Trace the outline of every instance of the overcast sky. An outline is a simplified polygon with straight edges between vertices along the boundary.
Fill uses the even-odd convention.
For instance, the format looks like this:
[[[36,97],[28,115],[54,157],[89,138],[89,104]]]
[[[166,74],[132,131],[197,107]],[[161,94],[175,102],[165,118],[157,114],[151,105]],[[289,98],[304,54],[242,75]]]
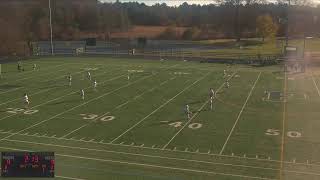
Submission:
[[[207,4],[214,3],[214,0],[120,0],[120,2],[124,2],[135,1],[141,3],[143,2],[144,3],[148,5],[152,5],[158,3],[165,3],[170,6],[178,6],[184,2],[188,2],[188,4]],[[117,0],[101,0],[99,1],[106,2],[114,2]],[[312,0],[316,3],[320,4],[320,0]]]

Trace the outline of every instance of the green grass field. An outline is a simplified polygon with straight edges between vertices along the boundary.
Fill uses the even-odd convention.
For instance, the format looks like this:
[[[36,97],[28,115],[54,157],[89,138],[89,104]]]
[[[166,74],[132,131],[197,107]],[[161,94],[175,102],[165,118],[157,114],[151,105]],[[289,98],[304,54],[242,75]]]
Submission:
[[[320,130],[319,116],[320,94],[320,71],[315,67],[309,68],[305,74],[284,74],[282,66],[256,67],[248,66],[176,61],[164,61],[108,58],[60,57],[62,58],[45,58],[23,61],[25,71],[18,73],[16,63],[2,64],[2,77],[0,81],[0,151],[54,151],[56,156],[56,179],[93,180],[216,180],[260,179],[315,180],[320,178]],[[219,91],[211,111],[208,103],[209,87]],[[87,69],[92,73],[92,80],[96,79],[98,83],[97,89],[93,89],[93,83],[86,78]],[[28,93],[31,104],[28,109],[24,108],[23,93]],[[189,104],[192,112],[191,119],[187,118],[184,112],[184,104]],[[71,73],[73,77],[72,86],[68,85],[67,77]],[[80,88],[85,90],[85,101],[80,98]],[[33,71],[32,66],[35,62],[41,69]],[[225,79],[230,81],[230,88],[225,88]],[[223,69],[228,71],[229,76],[223,77]],[[265,94],[266,89],[271,93]]]

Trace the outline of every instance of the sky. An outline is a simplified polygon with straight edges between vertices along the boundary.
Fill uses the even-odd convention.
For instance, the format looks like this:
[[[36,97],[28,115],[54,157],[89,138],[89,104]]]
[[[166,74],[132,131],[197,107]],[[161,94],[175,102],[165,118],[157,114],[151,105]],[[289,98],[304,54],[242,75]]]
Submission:
[[[120,0],[120,2],[126,2],[133,1],[141,3],[145,3],[147,5],[152,5],[158,3],[165,3],[170,6],[178,6],[185,2],[188,2],[188,4],[202,4],[200,5],[214,3],[214,0]],[[99,1],[106,2],[114,2],[117,0],[101,0]],[[320,0],[313,0],[315,4],[320,4]]]

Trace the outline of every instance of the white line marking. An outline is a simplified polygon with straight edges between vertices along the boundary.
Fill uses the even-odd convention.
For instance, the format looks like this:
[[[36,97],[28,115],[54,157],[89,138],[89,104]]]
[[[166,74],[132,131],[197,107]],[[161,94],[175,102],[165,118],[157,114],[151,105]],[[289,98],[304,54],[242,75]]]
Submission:
[[[82,141],[86,138],[82,138],[80,140]]]
[[[101,162],[105,162],[122,164],[139,166],[156,168],[174,170],[183,171],[200,173],[207,174],[212,174],[217,175],[228,176],[237,177],[254,179],[269,180],[277,180],[275,179],[268,178],[253,176],[249,176],[237,174],[223,173],[218,172],[201,170],[195,169],[183,168],[175,167],[165,166],[150,164],[134,162],[123,161],[107,159],[96,158],[80,156],[65,154],[55,153],[56,156],[66,157],[78,159],[83,159]],[[7,147],[0,147],[0,148],[20,151],[29,151],[31,150],[13,148]],[[317,173],[313,173],[311,174],[318,175]]]
[[[173,137],[161,148],[164,149],[179,135],[179,134],[185,127],[189,125],[189,124],[201,111],[207,104],[209,101],[208,99],[198,110],[185,124],[182,128],[180,128],[178,132],[173,135]],[[217,90],[217,92],[224,86],[225,82],[224,83],[220,85],[220,86]],[[234,72],[228,79],[229,80],[238,72]]]
[[[70,179],[71,180],[86,180],[81,178],[76,178],[63,176],[59,176],[55,175],[55,178]]]
[[[129,103],[131,101],[126,101],[126,102],[121,104],[114,108],[117,109]]]
[[[240,111],[236,120],[226,140],[219,154],[221,155],[223,152],[235,128],[239,120],[241,115],[242,115],[243,110],[244,110],[247,103],[250,98],[255,87],[261,75],[261,72],[260,72],[250,91],[246,100],[243,106],[242,107],[241,111]]]
[[[320,96],[320,91],[317,85],[315,79],[314,81],[314,77],[312,73],[311,74],[312,79],[317,91],[319,96]]]
[[[59,138],[64,138],[73,133],[89,125],[90,124],[86,124],[82,126],[66,134]]]
[[[25,87],[19,87],[17,88],[11,89],[0,93],[0,95],[3,94],[10,92],[12,92],[23,88]]]
[[[153,114],[162,108],[178,96],[191,87],[198,82],[206,77],[210,74],[210,72],[208,73],[199,79],[197,80],[193,83],[185,88],[173,97],[171,98],[156,109],[142,119],[131,127],[125,131],[117,137],[112,140],[111,143],[115,142],[117,140],[128,132],[130,131],[137,126],[146,119]]]
[[[102,143],[105,142],[103,141],[105,140],[102,140],[98,142]]]

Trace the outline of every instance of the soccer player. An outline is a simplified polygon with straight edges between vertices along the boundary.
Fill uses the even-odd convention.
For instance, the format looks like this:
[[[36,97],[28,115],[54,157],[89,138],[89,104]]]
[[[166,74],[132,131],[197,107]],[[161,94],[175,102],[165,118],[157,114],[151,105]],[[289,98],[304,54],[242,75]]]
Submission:
[[[27,93],[25,93],[24,96],[24,102],[27,109],[29,104],[30,104],[29,99]]]
[[[88,70],[87,75],[88,79],[91,80],[91,74]]]
[[[84,100],[84,96],[85,94],[83,89],[81,89],[80,92],[82,100]]]
[[[70,73],[68,77],[69,82],[69,86],[71,86],[72,82],[72,77]]]
[[[224,77],[228,76],[227,75],[227,74],[226,70],[222,71],[224,72]]]
[[[130,77],[129,72],[127,78],[129,82],[130,78]]]
[[[210,98],[213,97],[214,98],[216,94],[216,92],[212,89],[214,88],[210,88],[210,90],[209,95],[210,93]]]
[[[228,79],[225,84],[227,89],[228,87],[229,89],[230,85]]]
[[[17,67],[18,71],[21,71],[22,70],[21,63],[19,61]]]
[[[210,108],[212,111],[213,107],[213,102],[214,96],[211,96],[210,99]]]
[[[94,90],[96,90],[97,85],[97,81],[95,79],[94,81]]]
[[[186,104],[185,107],[185,112],[187,116],[188,119],[190,119],[190,115],[191,115],[190,109],[188,104]]]
[[[33,64],[33,70],[36,70],[37,65],[35,64]]]
[[[213,105],[213,101],[215,97],[216,93],[215,95],[216,92],[211,88],[210,89],[210,107],[212,111]]]

